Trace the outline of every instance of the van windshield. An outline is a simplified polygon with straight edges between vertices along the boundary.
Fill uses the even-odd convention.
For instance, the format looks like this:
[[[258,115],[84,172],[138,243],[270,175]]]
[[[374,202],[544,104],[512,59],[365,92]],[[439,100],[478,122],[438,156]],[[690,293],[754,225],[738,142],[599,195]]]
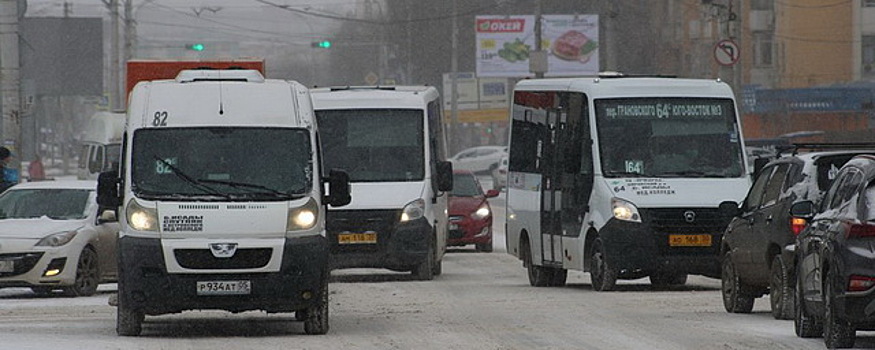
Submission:
[[[602,170],[604,177],[646,176],[651,177],[741,177],[744,173],[742,151],[733,101],[729,99],[703,98],[628,98],[624,99],[595,99],[595,106]]]
[[[310,191],[312,182],[312,157],[309,130],[296,128],[203,127],[199,128],[152,128],[138,130],[134,133],[132,147],[132,190],[140,197],[154,199],[197,200],[283,200],[302,197]]]
[[[358,182],[409,181],[420,181],[424,179],[424,152],[423,141],[424,135],[423,110],[409,109],[359,109],[355,110],[327,110],[317,111],[317,119],[321,136],[325,169],[339,168],[348,172],[351,181]]]

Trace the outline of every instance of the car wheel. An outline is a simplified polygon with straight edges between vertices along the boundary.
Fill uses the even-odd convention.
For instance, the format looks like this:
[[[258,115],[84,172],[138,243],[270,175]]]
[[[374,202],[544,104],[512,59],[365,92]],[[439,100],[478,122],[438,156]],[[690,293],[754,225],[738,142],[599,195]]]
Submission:
[[[605,253],[600,239],[595,239],[591,260],[591,283],[594,290],[599,291],[610,291],[615,288],[618,275],[617,271],[608,265],[605,258]]]
[[[790,272],[781,255],[776,255],[772,260],[769,285],[770,291],[769,296],[772,314],[775,319],[784,320],[788,320],[794,318],[793,289],[794,285],[791,281]]]
[[[483,244],[476,244],[476,250],[480,252],[492,252],[493,250],[493,248],[492,243],[487,243]]]
[[[841,348],[852,348],[855,342],[855,329],[853,325],[837,312],[836,297],[836,283],[834,283],[836,277],[833,271],[829,270],[823,284],[824,315],[823,320],[823,334],[826,347],[830,349]]]
[[[97,255],[93,249],[87,247],[82,250],[76,268],[76,275],[73,286],[63,288],[65,295],[72,296],[90,296],[95,294],[99,283],[99,273]]]
[[[794,302],[794,329],[797,336],[803,338],[810,338],[822,336],[823,332],[822,324],[816,317],[808,313],[804,304],[802,287],[803,283],[801,275],[797,273]]]
[[[566,285],[567,277],[567,270],[562,268],[554,268],[551,274],[550,286],[561,287]]]
[[[429,244],[428,251],[426,258],[419,265],[414,268],[412,272],[416,279],[424,281],[433,280],[434,276],[435,250],[435,246],[434,241],[435,240],[431,239]]]
[[[671,286],[680,286],[686,284],[688,276],[687,274],[675,274],[662,272],[650,274],[649,278],[653,286],[659,288],[665,288]]]
[[[327,279],[321,283],[319,298],[317,302],[306,310],[304,321],[304,329],[306,334],[317,335],[326,334],[329,329],[329,303],[328,296],[329,292]]]
[[[751,313],[755,298],[747,294],[750,289],[740,279],[735,269],[734,264],[731,259],[731,255],[727,253],[723,257],[721,265],[721,289],[724,306],[726,311],[732,313]]]
[[[550,286],[552,269],[541,266],[537,266],[533,264],[531,251],[529,241],[524,238],[521,242],[520,247],[524,262],[524,265],[527,269],[528,278],[531,286],[540,287]]]

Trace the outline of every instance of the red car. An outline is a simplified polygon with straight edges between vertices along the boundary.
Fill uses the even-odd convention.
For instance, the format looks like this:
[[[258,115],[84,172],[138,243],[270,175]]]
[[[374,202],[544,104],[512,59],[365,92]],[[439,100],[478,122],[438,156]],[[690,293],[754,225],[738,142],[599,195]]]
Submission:
[[[448,209],[450,230],[447,243],[448,246],[462,246],[474,244],[477,250],[483,252],[492,252],[492,211],[487,199],[498,196],[499,191],[493,189],[484,193],[478,180],[470,170],[454,170],[453,189],[450,194]]]

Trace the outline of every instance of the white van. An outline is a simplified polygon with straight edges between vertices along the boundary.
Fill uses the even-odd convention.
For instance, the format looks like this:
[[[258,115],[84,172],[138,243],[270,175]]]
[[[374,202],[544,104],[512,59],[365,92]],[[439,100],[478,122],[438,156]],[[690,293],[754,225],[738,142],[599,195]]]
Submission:
[[[330,246],[332,268],[386,268],[398,271],[411,271],[419,280],[429,280],[441,273],[442,259],[445,252],[448,229],[447,203],[448,191],[452,189],[452,166],[446,159],[446,140],[441,115],[440,95],[435,88],[422,86],[399,86],[395,87],[349,87],[312,89],[311,93],[321,133],[321,143],[326,167],[344,169],[349,173],[353,201],[343,209],[328,208],[328,239]]]
[[[100,173],[112,169],[120,158],[120,152],[126,117],[125,112],[114,112],[100,111],[95,113],[89,118],[85,132],[81,141],[77,172],[77,178],[81,180],[96,180]]]
[[[699,274],[716,278],[720,276],[719,250],[722,234],[739,202],[743,199],[750,185],[737,107],[731,88],[718,80],[610,76],[604,77],[523,80],[516,85],[512,107],[507,200],[507,252],[520,258],[528,269],[529,282],[535,286],[564,286],[568,269],[590,272],[594,290],[604,291],[613,289],[617,279],[635,279],[649,276],[654,285],[685,284],[688,274]]]
[[[185,70],[174,79],[137,83],[131,94],[120,172],[102,172],[98,185],[100,204],[106,208],[116,208],[120,222],[117,330],[118,335],[139,335],[144,315],[157,315],[193,309],[217,309],[235,312],[260,309],[269,312],[295,312],[308,334],[322,334],[328,331],[328,247],[324,225],[326,205],[341,206],[349,202],[349,181],[344,172],[332,171],[328,178],[323,173],[317,144],[318,134],[308,89],[297,82],[264,79],[256,70]],[[327,181],[330,189],[327,196],[323,186]]]

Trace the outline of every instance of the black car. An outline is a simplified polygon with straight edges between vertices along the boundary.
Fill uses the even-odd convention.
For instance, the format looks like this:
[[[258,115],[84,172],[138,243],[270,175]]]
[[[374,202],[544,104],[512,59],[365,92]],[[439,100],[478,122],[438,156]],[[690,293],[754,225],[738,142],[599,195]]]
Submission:
[[[791,211],[795,217],[810,220],[809,226],[798,235],[795,246],[795,255],[797,270],[795,321],[796,334],[801,337],[814,337],[823,335],[827,348],[845,348],[854,346],[856,329],[875,330],[875,156],[867,155],[853,158],[841,170],[825,196],[816,215],[814,202],[804,201],[793,205]]]
[[[806,200],[817,204],[841,166],[856,155],[875,151],[850,150],[812,151],[802,154],[796,153],[803,149],[809,150],[851,145],[795,145],[791,153],[783,155],[765,165],[757,174],[748,195],[724,233],[721,249],[722,279],[722,293],[725,310],[735,313],[750,313],[755,299],[769,293],[772,313],[776,319],[791,319],[793,315],[793,288],[794,282],[792,254],[784,248],[793,245],[796,236],[805,226],[805,220],[789,216],[789,208],[795,202]]]

